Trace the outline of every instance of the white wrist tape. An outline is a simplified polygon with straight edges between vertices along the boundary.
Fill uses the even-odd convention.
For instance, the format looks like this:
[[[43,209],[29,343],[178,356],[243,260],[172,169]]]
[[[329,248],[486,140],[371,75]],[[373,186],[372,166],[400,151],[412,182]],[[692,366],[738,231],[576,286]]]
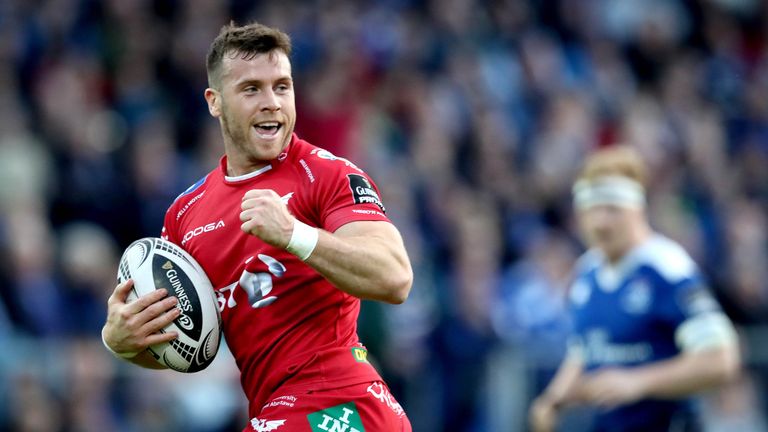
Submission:
[[[313,252],[317,244],[319,235],[319,230],[301,222],[298,220],[295,221],[291,238],[286,248],[287,251],[299,257],[302,261],[306,261]]]
[[[106,349],[115,356],[125,359],[130,359],[138,355],[140,353],[138,352],[129,352],[119,353],[114,351],[106,342],[102,331],[102,342]]]

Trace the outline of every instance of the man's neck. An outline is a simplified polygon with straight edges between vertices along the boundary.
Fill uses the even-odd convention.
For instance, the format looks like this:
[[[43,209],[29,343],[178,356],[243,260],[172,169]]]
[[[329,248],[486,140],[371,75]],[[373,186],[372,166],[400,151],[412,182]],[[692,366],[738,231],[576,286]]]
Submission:
[[[612,256],[607,254],[606,255],[607,260],[612,266],[616,265],[629,254],[648,240],[652,236],[652,231],[647,223],[634,227],[635,229],[631,230],[629,241],[626,248],[622,251]]]
[[[238,163],[237,161],[233,161],[231,157],[228,154],[226,164],[226,175],[230,177],[237,177],[245,175],[262,169],[270,164],[269,162],[261,161],[254,163]]]

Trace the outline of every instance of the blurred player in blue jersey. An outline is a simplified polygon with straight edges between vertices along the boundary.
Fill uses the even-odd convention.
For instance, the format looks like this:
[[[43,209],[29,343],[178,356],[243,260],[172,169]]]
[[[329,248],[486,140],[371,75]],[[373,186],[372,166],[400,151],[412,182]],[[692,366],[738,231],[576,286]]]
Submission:
[[[700,431],[692,395],[724,383],[738,372],[740,361],[736,335],[731,323],[709,291],[695,263],[679,244],[655,232],[650,228],[645,210],[645,193],[646,169],[639,155],[629,146],[614,146],[599,150],[589,157],[573,189],[574,202],[580,227],[590,249],[577,261],[569,297],[569,307],[573,325],[568,354],[548,387],[532,404],[529,419],[533,432],[555,431],[561,410],[570,405],[582,404],[597,407],[593,428],[594,432],[633,431]]]

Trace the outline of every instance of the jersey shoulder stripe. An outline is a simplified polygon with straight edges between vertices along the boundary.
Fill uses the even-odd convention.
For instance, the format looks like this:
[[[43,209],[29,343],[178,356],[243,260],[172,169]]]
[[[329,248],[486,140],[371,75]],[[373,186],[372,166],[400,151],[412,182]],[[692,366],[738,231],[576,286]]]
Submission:
[[[207,174],[207,175],[203,177],[189,187],[174,199],[174,203],[175,203],[181,198],[185,196],[190,194],[195,191],[203,185],[209,176],[209,174]]]
[[[682,246],[667,237],[656,234],[646,244],[642,246],[635,257],[636,265],[645,267],[655,272],[668,283],[674,284],[683,280],[693,278],[698,275],[698,269],[695,263],[688,253],[684,250]]]
[[[684,280],[700,276],[698,267],[686,251],[679,244],[668,238],[659,234],[654,234],[651,238],[627,255],[615,269],[623,279],[641,268],[656,274],[663,280],[670,284],[675,284]],[[585,277],[595,270],[600,271],[606,265],[604,255],[597,249],[590,249],[583,254],[574,265],[574,277]]]

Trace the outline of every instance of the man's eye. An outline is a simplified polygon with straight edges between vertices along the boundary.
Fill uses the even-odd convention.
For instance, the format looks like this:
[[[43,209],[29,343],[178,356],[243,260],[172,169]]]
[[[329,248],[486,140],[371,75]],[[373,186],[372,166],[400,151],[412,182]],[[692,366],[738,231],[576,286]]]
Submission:
[[[258,89],[256,87],[252,86],[247,86],[249,87],[244,88],[244,92],[249,93],[253,93],[257,91]]]

